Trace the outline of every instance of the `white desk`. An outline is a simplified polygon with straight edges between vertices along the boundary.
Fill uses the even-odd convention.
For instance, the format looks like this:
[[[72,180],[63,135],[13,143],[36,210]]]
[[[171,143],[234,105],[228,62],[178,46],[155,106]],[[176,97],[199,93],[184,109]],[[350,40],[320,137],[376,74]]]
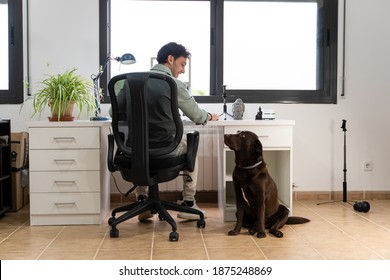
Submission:
[[[110,122],[94,122],[86,121],[64,122],[55,122],[40,121],[28,123],[30,138],[30,216],[32,225],[69,224],[99,224],[109,209],[109,174],[106,163],[107,149],[107,138]],[[235,201],[232,180],[232,173],[234,166],[234,152],[225,146],[223,140],[223,134],[233,134],[243,130],[249,130],[255,132],[263,144],[265,160],[270,172],[278,186],[280,201],[292,210],[292,163],[293,129],[296,121],[288,120],[223,120],[216,122],[209,122],[206,126],[218,130],[217,150],[219,162],[217,169],[218,175],[218,198],[219,206],[223,211],[224,221],[235,221]],[[185,121],[187,129],[192,127],[192,122]]]
[[[30,225],[56,225],[79,224],[100,224],[110,209],[110,201],[109,174],[106,161],[107,155],[107,137],[111,122],[89,121],[55,122],[40,121],[26,123],[29,128],[30,190]]]
[[[271,175],[275,181],[278,187],[279,197],[280,201],[289,208],[292,214],[292,159],[293,137],[293,127],[296,121],[290,120],[222,120],[215,122],[209,122],[207,125],[221,128],[219,143],[219,158],[222,164],[220,165],[218,177],[218,193],[219,207],[223,210],[224,221],[236,221],[235,213],[236,211],[235,202],[235,198],[232,179],[232,174],[234,167],[234,152],[224,145],[223,134],[234,134],[240,131],[248,130],[257,134],[263,145],[264,157]]]

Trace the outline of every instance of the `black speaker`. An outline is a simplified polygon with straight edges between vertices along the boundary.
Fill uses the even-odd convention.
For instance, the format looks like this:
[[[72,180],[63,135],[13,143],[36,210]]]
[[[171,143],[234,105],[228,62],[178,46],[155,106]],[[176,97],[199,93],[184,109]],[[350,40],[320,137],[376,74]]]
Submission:
[[[354,210],[358,212],[362,212],[367,213],[370,209],[370,205],[367,201],[364,201],[360,202],[356,202],[353,206]]]

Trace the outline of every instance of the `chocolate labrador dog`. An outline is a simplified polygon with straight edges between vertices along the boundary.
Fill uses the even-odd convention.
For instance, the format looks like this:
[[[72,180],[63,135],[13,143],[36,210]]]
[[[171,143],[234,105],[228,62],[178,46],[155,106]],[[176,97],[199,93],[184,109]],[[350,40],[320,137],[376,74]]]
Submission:
[[[266,236],[265,229],[269,229],[269,233],[279,238],[283,237],[283,233],[279,229],[286,224],[300,224],[310,222],[307,218],[289,216],[289,210],[286,206],[279,204],[277,187],[274,181],[268,172],[263,156],[263,149],[262,144],[255,133],[248,131],[243,131],[236,134],[228,134],[224,135],[224,142],[229,148],[235,152],[235,167],[233,173],[233,181],[236,199],[237,212],[236,213],[237,221],[234,229],[228,232],[228,235],[238,235],[242,227],[248,228],[251,235],[257,233],[257,238],[263,238]]]

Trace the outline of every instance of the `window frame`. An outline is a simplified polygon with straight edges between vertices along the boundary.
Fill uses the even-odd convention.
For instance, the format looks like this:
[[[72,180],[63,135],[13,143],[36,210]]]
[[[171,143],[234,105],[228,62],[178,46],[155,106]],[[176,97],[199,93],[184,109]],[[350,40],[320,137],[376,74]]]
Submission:
[[[322,20],[324,28],[321,39],[323,54],[323,61],[320,78],[323,82],[323,88],[316,90],[252,90],[226,89],[227,101],[232,102],[239,97],[246,103],[302,103],[325,104],[337,104],[337,49],[338,27],[338,0],[323,0],[323,6],[319,12],[319,19]],[[223,76],[223,12],[224,2],[229,0],[191,0],[194,1],[210,1],[210,77],[210,96],[194,96],[197,102],[202,103],[218,103],[223,102],[222,94]],[[107,53],[110,53],[110,36],[109,32],[110,22],[110,0],[100,0],[100,64],[102,65],[106,62]],[[109,68],[109,64],[106,72],[101,78],[101,83],[104,87],[104,103],[109,103],[109,98],[107,92],[107,84],[110,77]],[[288,2],[291,0],[266,0],[264,1]],[[307,2],[312,0],[293,0],[293,2]]]
[[[14,0],[12,1],[8,1],[8,11],[9,49],[9,63],[8,67],[9,75],[9,88],[6,90],[0,88],[0,104],[19,104],[23,102],[24,95],[23,88],[24,88],[23,83],[23,13],[22,0]]]

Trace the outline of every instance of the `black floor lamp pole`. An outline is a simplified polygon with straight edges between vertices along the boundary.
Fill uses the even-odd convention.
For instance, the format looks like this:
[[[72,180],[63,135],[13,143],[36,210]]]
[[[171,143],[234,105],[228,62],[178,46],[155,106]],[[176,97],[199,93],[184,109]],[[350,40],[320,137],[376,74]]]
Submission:
[[[346,125],[346,120],[342,120],[342,125],[341,127],[344,133],[344,166],[343,170],[344,174],[343,189],[343,202],[347,202],[347,178],[346,173],[347,175],[346,160],[346,130],[347,132]]]
[[[343,161],[344,159],[343,167],[343,171],[344,175],[343,180],[343,193],[342,198],[343,196],[342,202],[348,202],[347,199],[347,178],[346,173],[347,175],[346,160],[346,130],[347,132],[346,125],[346,120],[342,120],[342,125],[341,127],[344,133],[344,142]],[[339,202],[337,201],[329,201],[327,202],[317,203],[317,205],[325,204],[330,203]]]
[[[344,175],[343,186],[343,197],[342,202],[348,202],[347,197],[347,179],[346,154],[346,130],[347,132],[346,125],[346,120],[342,120],[342,125],[341,127],[344,133],[344,162],[343,171]],[[370,209],[370,205],[367,201],[363,201],[361,202],[355,202],[353,205],[354,210],[360,212],[368,212]],[[336,201],[331,201],[329,202],[317,203],[317,205],[335,202],[338,202]]]

